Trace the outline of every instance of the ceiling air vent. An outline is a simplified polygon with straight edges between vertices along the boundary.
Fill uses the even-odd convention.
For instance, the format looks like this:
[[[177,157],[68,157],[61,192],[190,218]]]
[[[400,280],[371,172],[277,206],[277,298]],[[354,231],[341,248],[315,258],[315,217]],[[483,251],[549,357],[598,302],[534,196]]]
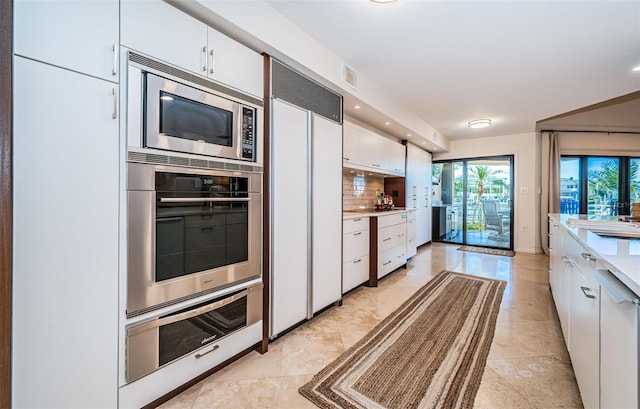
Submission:
[[[357,89],[357,73],[352,69],[343,63],[342,76],[343,81],[344,81],[348,84],[355,89]]]

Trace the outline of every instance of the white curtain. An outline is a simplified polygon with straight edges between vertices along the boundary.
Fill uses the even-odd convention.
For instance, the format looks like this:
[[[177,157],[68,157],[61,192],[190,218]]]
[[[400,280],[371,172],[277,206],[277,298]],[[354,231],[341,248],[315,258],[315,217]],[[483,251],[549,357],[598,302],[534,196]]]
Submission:
[[[542,157],[541,182],[541,192],[540,215],[541,225],[540,231],[541,246],[545,254],[549,255],[548,246],[548,213],[559,213],[560,209],[560,154],[558,146],[558,134],[555,132],[545,132],[541,134],[542,144],[541,153]]]

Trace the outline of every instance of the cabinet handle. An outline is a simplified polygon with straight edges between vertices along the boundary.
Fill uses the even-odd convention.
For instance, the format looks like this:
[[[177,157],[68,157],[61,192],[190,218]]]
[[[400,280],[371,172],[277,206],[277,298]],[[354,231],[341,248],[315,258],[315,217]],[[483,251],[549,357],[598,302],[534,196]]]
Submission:
[[[380,167],[380,165],[378,164],[372,164],[372,166],[376,167]]]
[[[555,229],[558,229],[560,227],[557,225],[553,225],[554,230]]]
[[[112,119],[116,119],[117,117],[117,96],[116,89],[114,88],[112,88],[113,102],[113,108],[112,115]]]
[[[209,69],[210,74],[213,74],[215,71],[215,53],[213,49],[211,49],[210,52],[211,61],[210,62],[210,71]]]
[[[552,233],[548,233],[548,237],[552,237],[554,235]]]
[[[358,260],[353,261],[353,265],[354,264],[358,263],[362,261],[362,259],[358,259]]]
[[[385,266],[391,263],[393,261],[389,260],[388,262],[384,263],[383,262],[383,266]]]
[[[363,220],[360,218],[356,218],[358,219],[353,219],[354,222],[357,222]]]
[[[350,161],[350,158],[346,157],[343,157],[343,160],[348,161]]]
[[[203,353],[199,353],[195,355],[195,358],[198,359],[218,349],[219,349],[219,345],[214,345],[212,349],[208,350],[208,351]]]
[[[566,256],[562,256],[561,259],[566,266],[572,266],[572,262],[570,258]]]
[[[117,75],[117,51],[116,44],[113,44],[112,50],[113,52],[113,64],[112,75]]]
[[[590,254],[588,253],[581,253],[581,255],[585,260],[590,261],[597,261],[597,259]]]
[[[357,236],[362,234],[362,232],[358,232],[353,234],[355,235],[353,236]]]
[[[390,236],[389,238],[383,239],[383,242],[385,242],[392,239],[391,238]]]
[[[593,294],[592,293],[592,289],[588,287],[585,287],[581,286],[580,288],[585,296],[586,297],[590,299],[594,299],[597,297]]]
[[[205,73],[207,70],[207,53],[206,46],[204,46],[203,48],[202,46],[202,50],[203,64],[202,69]]]
[[[397,236],[397,237],[401,237],[405,235],[405,233],[399,233]]]

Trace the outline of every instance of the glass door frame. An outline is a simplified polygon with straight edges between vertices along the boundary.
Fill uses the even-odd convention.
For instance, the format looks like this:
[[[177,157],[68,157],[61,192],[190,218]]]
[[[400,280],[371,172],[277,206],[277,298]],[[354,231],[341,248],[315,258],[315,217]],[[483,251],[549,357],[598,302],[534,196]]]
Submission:
[[[511,154],[505,155],[498,155],[458,159],[438,160],[433,160],[433,165],[442,164],[447,164],[462,163],[462,175],[463,179],[462,190],[462,232],[461,241],[454,241],[446,237],[440,242],[477,246],[496,249],[513,250],[514,246],[514,174],[514,161],[515,155]],[[468,216],[467,211],[469,162],[480,161],[485,161],[487,160],[503,160],[509,162],[509,206],[509,242],[508,247],[473,243],[468,243],[467,237],[468,233],[467,224]],[[456,193],[452,191],[452,207],[455,201],[453,199]],[[454,181],[451,186],[455,186]]]

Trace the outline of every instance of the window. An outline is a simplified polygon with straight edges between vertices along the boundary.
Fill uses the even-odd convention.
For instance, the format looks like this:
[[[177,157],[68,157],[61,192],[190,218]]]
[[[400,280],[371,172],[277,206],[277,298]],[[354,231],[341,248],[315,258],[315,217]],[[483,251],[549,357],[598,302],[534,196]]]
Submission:
[[[638,171],[640,164],[640,158],[619,157],[581,156],[562,156],[560,166],[560,209],[561,213],[578,214],[586,214],[590,216],[603,215],[628,215],[630,211],[630,202],[640,201],[640,175]]]

